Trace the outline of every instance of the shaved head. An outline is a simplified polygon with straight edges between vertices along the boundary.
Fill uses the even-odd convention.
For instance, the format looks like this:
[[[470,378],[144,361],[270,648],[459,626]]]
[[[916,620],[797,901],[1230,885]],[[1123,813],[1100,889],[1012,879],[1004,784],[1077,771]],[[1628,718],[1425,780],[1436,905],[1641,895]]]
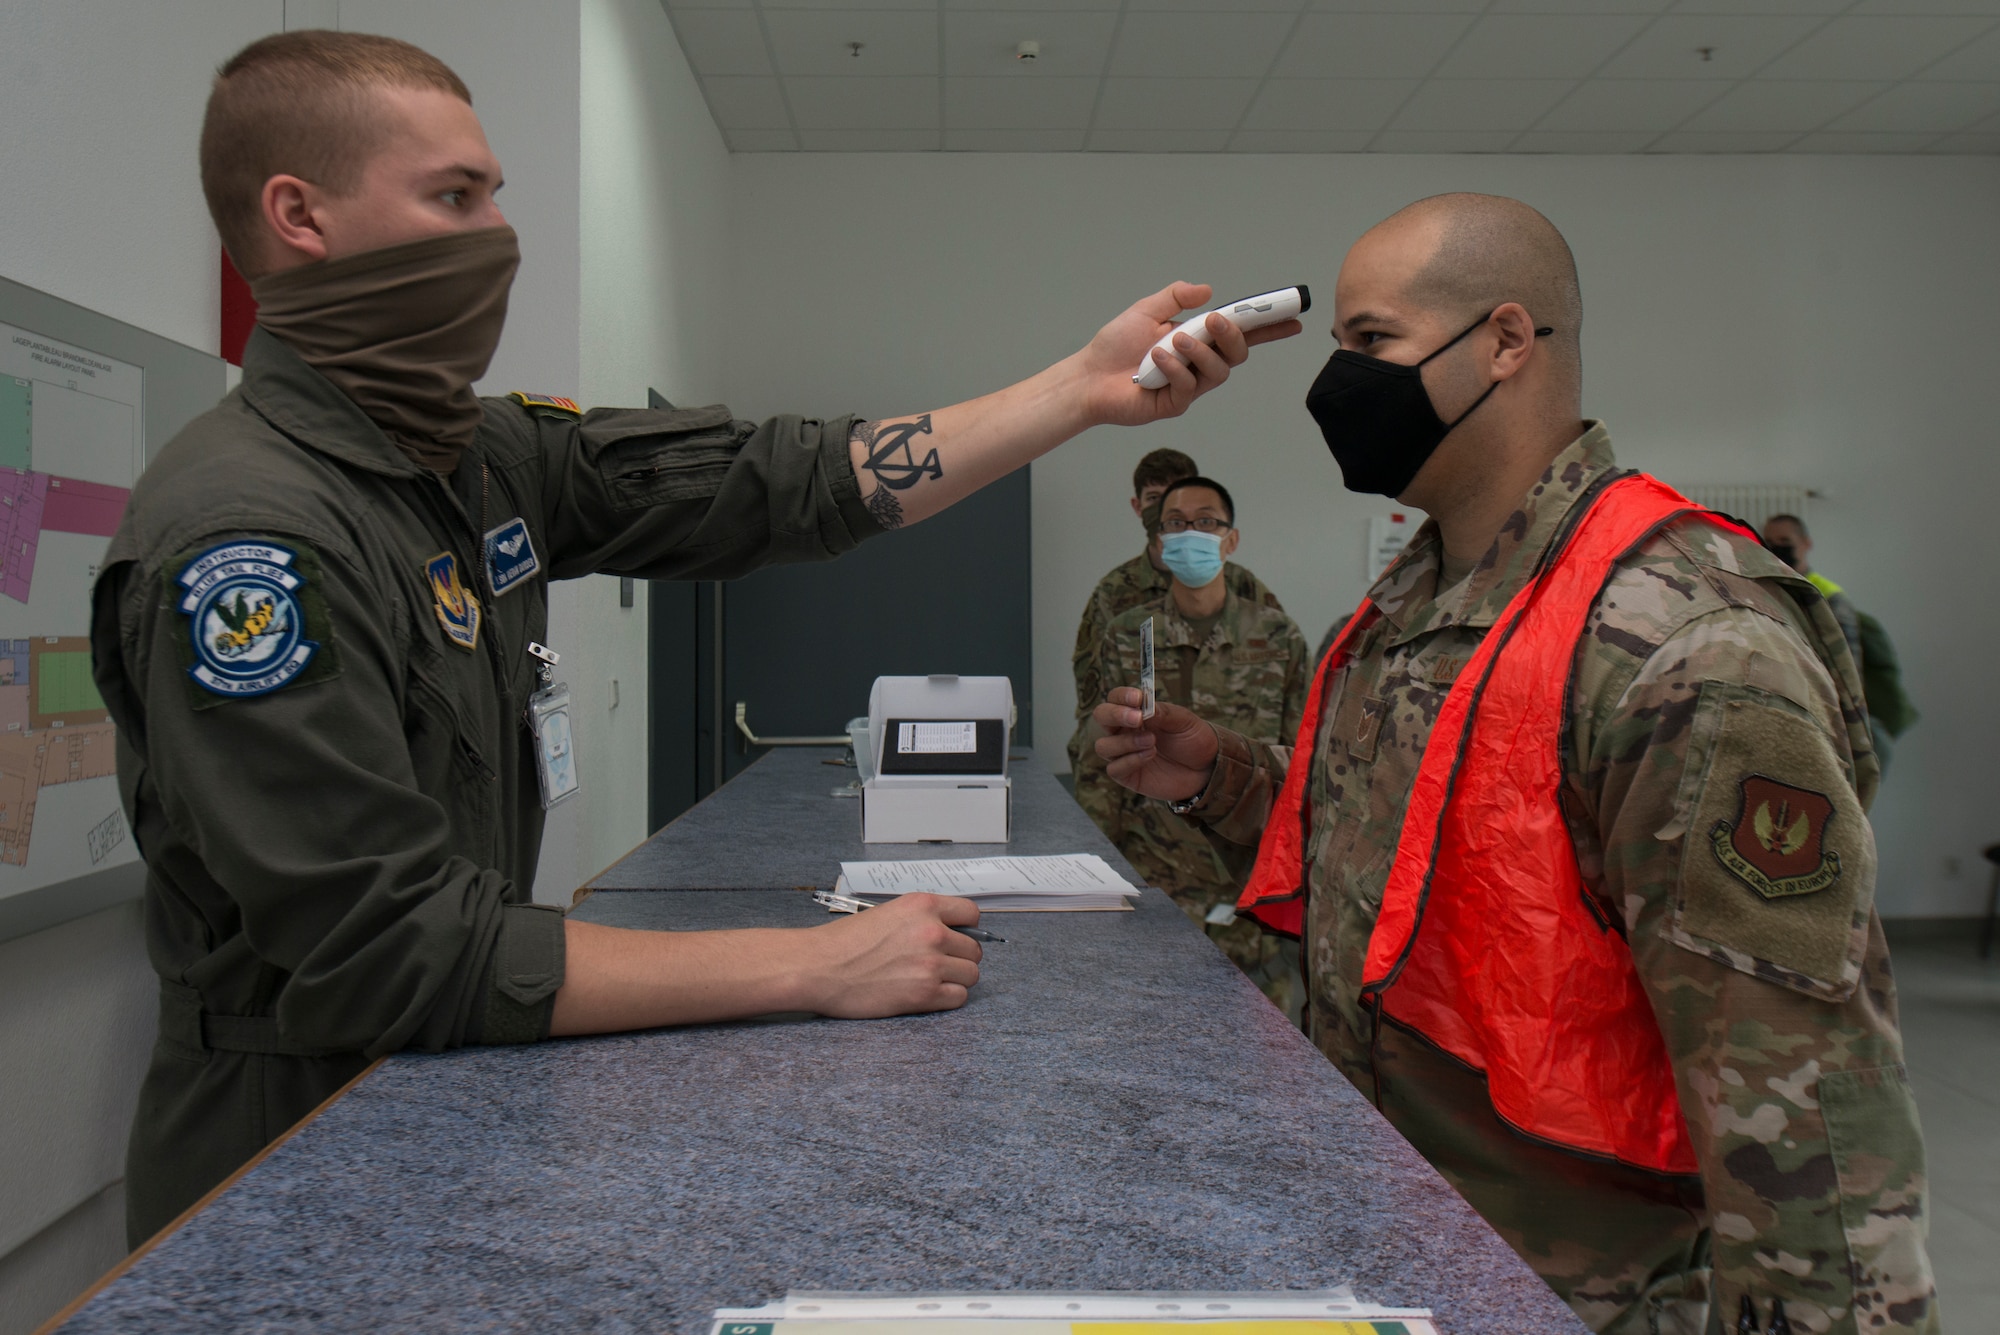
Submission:
[[[1426,198],[1401,209],[1372,231],[1415,229],[1430,234],[1430,255],[1408,282],[1405,294],[1413,304],[1449,316],[1452,323],[1466,323],[1505,302],[1519,302],[1538,325],[1553,329],[1541,345],[1563,384],[1581,394],[1580,334],[1582,305],[1575,260],[1565,238],[1543,214],[1517,199],[1474,193],[1449,193]]]

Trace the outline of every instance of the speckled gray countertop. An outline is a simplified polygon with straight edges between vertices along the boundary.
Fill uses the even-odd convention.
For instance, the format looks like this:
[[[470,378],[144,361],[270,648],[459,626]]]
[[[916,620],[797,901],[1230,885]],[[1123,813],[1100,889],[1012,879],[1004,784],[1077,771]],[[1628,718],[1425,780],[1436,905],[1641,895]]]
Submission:
[[[831,791],[857,777],[854,768],[824,763],[845,754],[842,748],[796,748],[771,752],[589,883],[588,889],[755,889],[802,886],[832,887],[841,860],[894,860],[1097,852],[1123,871],[1129,871],[1111,844],[1032,754],[1009,762],[1013,780],[1013,841],[1008,844],[910,845],[861,843],[859,801],[831,798]]]
[[[129,1332],[430,1329],[705,1333],[714,1307],[756,1304],[795,1289],[1275,1289],[1352,1285],[1364,1300],[1433,1307],[1447,1335],[1582,1331],[1565,1307],[1165,898],[1149,890],[1134,913],[993,915],[982,980],[960,1012],[871,1022],[803,1020],[702,1027],[391,1059],[86,1305],[65,1330]],[[804,892],[776,890],[593,894],[578,915],[619,926],[678,929],[823,922]],[[782,826],[736,829],[744,844],[783,843]]]

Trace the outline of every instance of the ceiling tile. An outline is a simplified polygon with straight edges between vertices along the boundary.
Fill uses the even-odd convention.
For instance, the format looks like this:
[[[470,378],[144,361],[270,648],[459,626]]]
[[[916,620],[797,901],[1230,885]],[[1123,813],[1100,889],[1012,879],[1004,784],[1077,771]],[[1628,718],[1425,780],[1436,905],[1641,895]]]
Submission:
[[[1965,129],[2000,111],[2000,83],[1943,83],[1909,82],[1894,86],[1830,124],[1828,130],[1846,132],[1892,132],[1937,134]]]
[[[732,152],[796,151],[798,147],[797,139],[790,130],[733,130],[725,132],[725,141]]]
[[[776,78],[738,77],[710,77],[702,81],[711,111],[719,127],[726,131],[740,129],[790,129],[791,124]]]
[[[1495,0],[1488,12],[1496,14],[1524,13],[1531,14],[1576,14],[1605,15],[1610,14],[1647,15],[1658,14],[1671,6],[1673,0]]]
[[[1655,152],[1720,154],[1777,152],[1796,141],[1799,136],[1786,132],[1695,132],[1683,131],[1660,137],[1650,148]]]
[[[1837,14],[1849,8],[1852,0],[1680,0],[1670,12],[1677,13],[1737,15],[1742,14],[1808,15],[1828,16]]]
[[[1086,151],[1154,153],[1161,152],[1222,152],[1230,136],[1228,131],[1188,131],[1173,135],[1170,142],[1163,143],[1162,137],[1145,131],[1100,129],[1091,133],[1086,143]]]
[[[1079,128],[1062,130],[1023,130],[947,129],[944,135],[944,151],[995,152],[1074,152],[1083,149],[1086,136],[1085,129]]]
[[[1816,17],[1768,15],[1672,15],[1663,16],[1611,59],[1601,71],[1601,77],[1735,80],[1747,77],[1813,31],[1823,21]],[[1701,49],[1710,48],[1710,57],[1704,60]]]
[[[1646,21],[1640,17],[1620,15],[1495,15],[1480,19],[1437,68],[1439,78],[1585,78],[1638,32]]]
[[[1557,132],[1538,130],[1525,133],[1514,140],[1508,150],[1513,153],[1554,154],[1630,154],[1642,151],[1655,136],[1650,132],[1619,132],[1601,131]]]
[[[1304,80],[1274,79],[1266,82],[1243,122],[1244,129],[1291,131],[1372,131],[1382,128],[1418,85],[1415,80]]]
[[[802,138],[805,130],[890,129],[936,129],[938,124],[939,96],[938,79],[918,77],[851,78],[798,77],[786,80],[786,89]]]
[[[1934,134],[1855,133],[1823,133],[1807,135],[1787,147],[1787,153],[1844,154],[1898,154],[1918,152],[1939,137]]]
[[[1927,14],[1958,14],[1981,15],[2000,19],[2000,0],[1920,0],[1920,4],[1908,0],[1862,0],[1850,11],[1857,14],[1903,14],[1915,9]]]
[[[936,14],[870,10],[835,12],[805,11],[771,11],[764,14],[780,74],[875,78],[887,76],[933,75],[938,72],[938,35]],[[860,56],[852,55],[849,44],[857,41],[863,44]]]
[[[1352,153],[1364,151],[1373,135],[1369,132],[1262,130],[1246,130],[1238,131],[1229,144],[1229,151],[1237,153]]]
[[[1537,123],[1537,130],[1580,132],[1595,131],[1618,132],[1648,131],[1657,134],[1677,127],[1724,92],[1719,84],[1701,80],[1620,80],[1600,79],[1585,82]]]
[[[1931,153],[1992,155],[2000,154],[2000,132],[1984,132],[1948,136],[1930,145],[1926,151]]]
[[[853,13],[857,8],[853,0],[760,0],[763,11],[792,10],[840,11]],[[935,12],[935,0],[867,0],[865,10],[895,10]]]
[[[1435,80],[1425,83],[1390,123],[1395,131],[1438,132],[1478,132],[1519,131],[1529,128],[1575,85],[1566,80]]]
[[[1923,79],[1970,80],[2000,80],[2000,31],[1995,31],[1972,41],[1921,72],[1918,77]]]
[[[1089,124],[1100,81],[1087,78],[1013,79],[1005,78],[948,78],[945,82],[945,126],[952,128],[1003,129],[1074,129],[1080,134]]]
[[[1095,127],[1116,130],[1233,130],[1260,85],[1257,79],[1160,79],[1114,78],[1105,80]],[[1179,134],[1164,137],[1159,151],[1175,151],[1174,145],[1185,138]]]
[[[942,0],[945,11],[1036,11],[1047,12],[1058,7],[1066,12],[1080,10],[1115,11],[1120,8],[1119,0]]]
[[[1031,78],[1102,75],[1117,17],[1113,12],[946,12],[943,17],[946,70],[947,75],[986,75]],[[1015,58],[1015,47],[1024,40],[1037,40],[1041,48],[1039,58],[1031,62]]]
[[[1750,81],[1732,89],[1688,122],[1684,129],[1694,132],[1734,132],[1738,133],[1799,132],[1815,130],[1889,86],[1878,82],[1774,81]]]
[[[1446,131],[1428,131],[1422,132],[1390,131],[1377,135],[1370,151],[1386,153],[1496,153],[1505,151],[1515,137],[1512,132]]]
[[[1127,0],[1126,8],[1128,12],[1149,11],[1227,13],[1282,12],[1296,14],[1304,7],[1304,0]]]
[[[699,75],[769,75],[773,72],[758,16],[751,10],[696,10],[675,13],[673,26],[691,68]]]
[[[1487,8],[1486,0],[1312,0],[1308,7],[1313,12],[1416,14],[1421,13],[1479,14]]]
[[[1978,18],[1898,16],[1840,17],[1829,22],[1758,73],[1763,78],[1884,80],[1908,77],[1965,44],[1991,26],[1990,21]]]
[[[1279,13],[1199,14],[1127,13],[1120,27],[1109,71],[1118,76],[1200,79],[1238,76],[1261,77],[1267,72],[1295,22],[1294,16]]]
[[[1309,78],[1420,78],[1428,76],[1458,38],[1472,25],[1469,15],[1399,14],[1312,14],[1304,17],[1274,71],[1278,76]]]
[[[900,152],[933,151],[939,148],[941,135],[936,131],[850,129],[846,130],[801,130],[800,135],[802,147],[805,151],[826,152]]]

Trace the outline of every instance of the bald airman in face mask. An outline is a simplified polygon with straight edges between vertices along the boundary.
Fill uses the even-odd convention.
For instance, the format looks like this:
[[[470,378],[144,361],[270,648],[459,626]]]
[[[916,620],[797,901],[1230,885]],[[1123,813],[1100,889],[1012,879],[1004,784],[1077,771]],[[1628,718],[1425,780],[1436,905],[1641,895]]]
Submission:
[[[1335,349],[1306,402],[1349,488],[1391,496],[1431,516],[1346,625],[1322,664],[1295,745],[1258,744],[1221,720],[1167,704],[1142,721],[1135,692],[1117,691],[1095,711],[1111,775],[1258,855],[1238,910],[1302,941],[1313,1040],[1597,1332],[1933,1332],[1940,1327],[1928,1258],[1924,1147],[1905,1070],[1887,949],[1874,904],[1875,850],[1865,811],[1878,779],[1855,664],[1819,591],[1764,550],[1753,533],[1616,464],[1606,426],[1581,418],[1581,299],[1569,247],[1547,219],[1517,200],[1449,194],[1416,203],[1371,230],[1347,254],[1336,293]]]
[[[582,411],[560,396],[474,394],[499,341],[520,248],[496,201],[502,173],[458,76],[415,46],[361,34],[293,32],[255,42],[221,68],[200,145],[204,191],[227,249],[260,303],[238,390],[165,446],[140,481],[94,592],[95,675],[117,727],[122,798],[148,864],[147,936],[162,991],[160,1030],[129,1146],[128,1230],[135,1243],[160,1228],[381,1054],[805,1010],[856,1018],[957,1007],[979,975],[971,902],[923,895],[806,931],[647,933],[580,924],[530,900],[552,758],[532,731],[549,581],[602,572],[641,577],[734,578],[772,561],[830,558],[883,531],[919,521],[1095,424],[1140,424],[1179,413],[1246,358],[1248,343],[1298,332],[1295,322],[1249,336],[1212,316],[1213,348],[1183,336],[1158,392],[1137,388],[1131,372],[1180,311],[1208,302],[1208,288],[1178,283],[1135,305],[1049,371],[977,401],[904,417],[735,419],[726,408]]]

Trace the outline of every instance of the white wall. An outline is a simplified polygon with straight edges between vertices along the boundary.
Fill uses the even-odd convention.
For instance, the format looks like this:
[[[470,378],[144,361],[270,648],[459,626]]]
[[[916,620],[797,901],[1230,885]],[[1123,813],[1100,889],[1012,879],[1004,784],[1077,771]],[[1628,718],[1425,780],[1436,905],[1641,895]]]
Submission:
[[[2000,829],[1991,765],[1999,711],[1985,687],[2000,656],[2000,633],[1979,582],[2000,565],[2000,528],[1990,520],[2000,464],[1985,386],[2000,355],[2000,267],[1992,263],[1991,220],[2000,214],[2000,162],[1971,158],[1216,157],[913,155],[741,155],[733,159],[736,320],[731,329],[728,390],[739,413],[916,411],[993,388],[1067,353],[1122,305],[1176,277],[1214,283],[1224,296],[1306,281],[1328,305],[1342,252],[1364,228],[1416,197],[1457,188],[1520,195],[1548,213],[1576,248],[1586,297],[1587,410],[1608,420],[1624,459],[1682,483],[1802,481],[1829,493],[1813,512],[1818,562],[1895,634],[1924,723],[1904,739],[1875,817],[1883,853],[1880,902],[1887,915],[1973,913],[1983,909],[1977,850]],[[1035,681],[1042,753],[1059,759],[1075,621],[1093,581],[1141,541],[1124,501],[1137,456],[1158,444],[1182,447],[1235,492],[1242,513],[1242,560],[1267,580],[1313,639],[1363,594],[1365,519],[1390,503],[1346,494],[1301,401],[1331,346],[1324,303],[1300,340],[1260,351],[1234,382],[1181,421],[1140,432],[1094,431],[1033,468]]]
[[[195,143],[210,76],[228,54],[282,24],[281,0],[203,0],[200,4],[136,5],[115,0],[15,0],[7,6],[0,65],[0,180],[0,274],[198,348],[214,349],[218,335],[219,248],[199,190]],[[0,945],[0,1203],[0,1334],[28,1330],[123,1253],[123,1145],[155,1026],[156,986],[144,957],[139,908],[134,903]]]
[[[584,0],[581,16],[581,163],[580,401],[592,405],[643,406],[652,387],[682,406],[721,400],[723,348],[709,322],[722,294],[728,243],[728,155],[658,0]],[[567,892],[644,839],[647,829],[647,609],[645,581],[636,582],[634,608],[620,608],[618,579],[596,576],[569,586],[571,612],[555,645],[565,655],[578,651],[584,665],[567,676],[576,697],[575,723],[588,800],[575,811],[574,875],[562,889]],[[541,897],[555,899],[549,864],[545,858]]]

